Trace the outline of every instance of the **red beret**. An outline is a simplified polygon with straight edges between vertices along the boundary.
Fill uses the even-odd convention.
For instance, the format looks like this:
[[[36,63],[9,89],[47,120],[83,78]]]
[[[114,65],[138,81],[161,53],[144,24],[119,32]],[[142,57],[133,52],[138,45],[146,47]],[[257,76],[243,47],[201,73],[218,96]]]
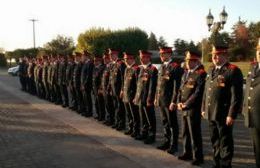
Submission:
[[[123,54],[125,59],[134,59],[134,54],[129,53],[125,52]]]
[[[201,54],[198,52],[188,51],[184,54],[186,54],[185,59],[186,60],[199,60],[201,58]]]
[[[117,50],[109,48],[108,51],[109,49],[109,54],[118,54],[120,52]]]
[[[229,52],[228,51],[228,47],[226,46],[213,46],[212,49],[212,54],[221,54]]]
[[[159,50],[160,53],[172,53],[173,52],[171,47],[160,47]]]
[[[141,50],[139,50],[139,54],[141,58],[141,56],[144,57],[151,57],[152,53],[147,51]]]

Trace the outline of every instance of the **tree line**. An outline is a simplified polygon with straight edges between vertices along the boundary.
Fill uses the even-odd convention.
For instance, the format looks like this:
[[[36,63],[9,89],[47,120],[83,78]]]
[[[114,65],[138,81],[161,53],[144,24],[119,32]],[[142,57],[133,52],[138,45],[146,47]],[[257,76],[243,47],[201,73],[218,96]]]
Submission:
[[[217,32],[211,33],[209,37],[202,40],[196,43],[193,41],[188,41],[178,38],[172,44],[168,44],[162,35],[158,39],[152,31],[148,37],[147,32],[136,27],[128,28],[121,30],[112,30],[99,27],[93,27],[78,35],[77,44],[75,44],[72,37],[67,37],[59,34],[57,37],[42,46],[44,47],[23,49],[17,49],[13,51],[5,52],[5,56],[2,52],[0,56],[0,65],[5,65],[4,57],[6,59],[14,58],[18,60],[19,57],[27,56],[32,57],[40,57],[45,54],[52,55],[62,54],[63,55],[69,55],[76,51],[81,52],[85,50],[89,51],[92,55],[98,55],[102,56],[103,52],[108,48],[113,48],[135,54],[141,49],[146,50],[158,50],[158,47],[165,46],[173,46],[174,54],[180,55],[184,55],[186,51],[191,49],[199,51],[202,53],[204,61],[211,61],[211,55],[210,55],[212,44],[220,41],[229,44],[229,52],[231,61],[248,61],[253,59],[256,45],[257,45],[257,40],[260,36],[260,21],[256,23],[252,22],[248,24],[244,21],[239,20],[238,22],[233,25],[231,33],[225,32]]]

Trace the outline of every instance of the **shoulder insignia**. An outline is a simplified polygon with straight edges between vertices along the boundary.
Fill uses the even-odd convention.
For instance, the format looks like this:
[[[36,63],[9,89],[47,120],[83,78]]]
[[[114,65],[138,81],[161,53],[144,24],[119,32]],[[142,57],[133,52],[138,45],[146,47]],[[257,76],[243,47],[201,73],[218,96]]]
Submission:
[[[202,75],[200,74],[206,73],[205,69],[203,68],[199,68],[201,69],[196,70],[196,73]]]
[[[229,64],[228,67],[229,69],[233,70],[237,68],[237,66],[233,64]]]
[[[171,66],[175,68],[179,66],[179,64],[175,62],[174,62],[170,64],[172,65]]]

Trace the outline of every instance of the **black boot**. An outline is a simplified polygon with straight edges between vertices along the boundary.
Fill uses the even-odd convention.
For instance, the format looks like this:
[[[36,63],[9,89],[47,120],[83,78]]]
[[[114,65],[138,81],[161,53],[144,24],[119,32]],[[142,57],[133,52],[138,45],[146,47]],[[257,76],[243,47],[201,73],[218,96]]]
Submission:
[[[142,132],[142,134],[138,134],[135,138],[137,140],[145,140],[147,137],[148,133],[146,132]]]
[[[173,128],[170,128],[171,133],[170,138],[170,146],[168,150],[166,151],[170,154],[174,154],[173,155],[177,152],[178,152],[178,136],[174,134]]]
[[[157,149],[164,150],[169,149],[170,145],[170,140],[166,138],[165,138],[164,142],[159,146],[158,145]]]

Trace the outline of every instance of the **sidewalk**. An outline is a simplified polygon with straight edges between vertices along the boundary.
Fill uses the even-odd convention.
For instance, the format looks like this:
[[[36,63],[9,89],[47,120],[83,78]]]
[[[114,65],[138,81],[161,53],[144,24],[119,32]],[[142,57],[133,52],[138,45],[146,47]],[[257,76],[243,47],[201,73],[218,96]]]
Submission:
[[[64,168],[85,167],[109,167],[113,168],[120,167],[164,168],[173,167],[193,167],[187,162],[179,161],[176,157],[156,149],[155,146],[159,144],[162,137],[162,129],[160,121],[159,113],[157,113],[157,118],[158,132],[156,145],[144,145],[141,141],[136,141],[120,132],[116,131],[109,127],[107,127],[91,118],[85,118],[72,111],[50,103],[44,100],[39,99],[24,92],[20,91],[19,82],[17,78],[0,75],[0,129],[1,133],[0,138],[0,168],[11,167],[32,167],[36,168],[41,167],[45,168],[58,167]],[[236,168],[255,168],[252,146],[248,131],[243,125],[243,121],[240,117],[236,122],[234,131],[235,141],[235,155],[233,165]],[[203,139],[203,144],[205,156],[205,164],[201,167],[208,167],[212,164],[211,153],[212,151],[209,136],[207,122],[202,121]]]

